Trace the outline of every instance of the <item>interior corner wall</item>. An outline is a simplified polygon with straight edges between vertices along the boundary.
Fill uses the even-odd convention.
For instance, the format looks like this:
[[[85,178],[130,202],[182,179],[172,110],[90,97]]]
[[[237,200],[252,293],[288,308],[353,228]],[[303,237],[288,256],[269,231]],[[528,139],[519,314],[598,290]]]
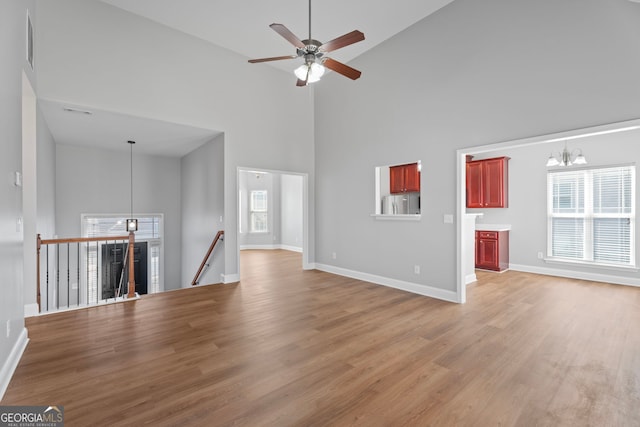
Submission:
[[[0,399],[4,393],[22,352],[27,342],[26,330],[24,326],[23,273],[23,232],[18,224],[22,217],[22,188],[15,185],[15,172],[22,172],[22,83],[23,75],[27,78],[33,88],[37,88],[35,76],[26,61],[25,24],[28,9],[35,26],[36,20],[34,1],[7,0],[0,2],[0,117],[0,138],[2,142],[2,154],[0,158],[0,218]]]
[[[37,231],[44,239],[50,239],[55,237],[55,167],[56,151],[55,142],[46,122],[40,109],[38,109],[37,114],[37,219],[38,226]]]
[[[281,247],[297,251],[302,251],[303,241],[303,186],[304,180],[302,176],[282,174],[281,179],[281,204],[280,208],[281,216]]]
[[[69,145],[59,142],[56,145],[56,232],[60,238],[76,237],[81,236],[81,214],[130,214],[130,154],[127,146],[119,151]],[[181,208],[180,159],[167,157],[138,154],[134,151],[133,157],[134,205],[134,214],[164,214],[164,224],[163,244],[164,248],[164,286],[166,290],[179,288],[181,281]],[[126,145],[126,141],[121,141],[122,146]],[[138,140],[137,146],[144,143]]]
[[[99,1],[69,0],[38,0],[40,25],[46,36],[41,38],[38,48],[40,56],[39,96],[46,99],[71,102],[96,108],[221,131],[225,134],[224,166],[225,273],[231,277],[238,274],[237,209],[237,167],[247,165],[258,168],[307,173],[312,184],[314,179],[313,88],[296,88],[294,76],[264,64],[249,64],[246,57]],[[311,223],[309,240],[312,247],[315,234]],[[313,202],[313,184],[309,196]]]
[[[181,158],[181,187],[182,201],[181,205],[182,215],[182,274],[180,283],[182,287],[190,287],[194,277],[217,232],[224,229],[224,135],[220,135],[213,140]],[[198,282],[201,284],[220,283],[224,268],[225,253],[224,248],[224,240],[217,244],[209,261],[209,266]]]
[[[640,52],[640,5],[634,2],[598,0],[566,1],[457,0],[349,63],[364,73],[356,82],[334,75],[325,76],[315,93],[316,229],[316,263],[347,271],[361,272],[424,287],[455,291],[457,286],[456,227],[443,221],[443,215],[457,213],[457,149],[639,118],[640,56],[629,52]],[[374,167],[422,160],[422,217],[420,221],[377,221],[370,216],[374,208]],[[421,274],[414,274],[414,265],[421,265]]]
[[[34,234],[40,234],[43,239],[54,238],[55,230],[55,143],[39,107],[36,112],[36,146],[33,154],[35,161],[35,171],[32,171],[35,179],[32,197],[35,201],[34,213],[36,217],[31,219]],[[27,240],[27,219],[25,215],[25,257],[33,259],[25,259],[24,286],[24,298],[25,314],[34,315],[37,311],[37,289],[35,235]],[[33,245],[33,250],[27,253],[26,249],[27,244]],[[25,193],[28,187],[25,186]]]

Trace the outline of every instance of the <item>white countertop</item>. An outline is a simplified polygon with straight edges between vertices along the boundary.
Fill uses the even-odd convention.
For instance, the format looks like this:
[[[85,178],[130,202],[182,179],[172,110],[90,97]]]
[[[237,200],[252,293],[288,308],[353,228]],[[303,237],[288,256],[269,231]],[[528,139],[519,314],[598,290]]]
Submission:
[[[475,229],[481,231],[507,231],[511,230],[511,225],[509,224],[490,224],[476,223]]]

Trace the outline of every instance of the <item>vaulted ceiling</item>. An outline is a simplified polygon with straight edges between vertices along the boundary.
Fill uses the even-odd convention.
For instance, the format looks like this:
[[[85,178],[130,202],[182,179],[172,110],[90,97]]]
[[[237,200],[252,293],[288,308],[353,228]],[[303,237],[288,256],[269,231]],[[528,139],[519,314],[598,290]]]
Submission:
[[[269,0],[100,0],[105,3],[235,52],[248,58],[256,58],[295,54],[295,48],[268,26],[272,23],[282,23],[302,40],[309,36],[308,0]],[[219,134],[217,130],[202,129],[140,117],[133,117],[118,113],[51,100],[40,100],[40,106],[54,138],[58,143],[122,150],[129,150],[126,140],[133,139],[154,141],[154,144],[140,144],[136,148],[138,152],[144,152],[144,146],[148,147],[148,154],[181,157]],[[346,63],[450,3],[452,0],[328,0],[312,1],[312,35],[314,39],[325,42],[356,29],[365,33],[365,40],[331,53],[332,58]],[[272,62],[247,66],[273,66],[289,73],[299,65],[299,60]],[[83,114],[82,110],[90,110],[91,114]]]

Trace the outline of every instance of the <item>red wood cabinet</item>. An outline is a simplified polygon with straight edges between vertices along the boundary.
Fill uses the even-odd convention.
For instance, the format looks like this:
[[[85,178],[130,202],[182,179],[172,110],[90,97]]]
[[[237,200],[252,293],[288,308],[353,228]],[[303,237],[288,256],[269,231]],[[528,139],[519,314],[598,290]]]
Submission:
[[[488,231],[476,230],[476,237],[475,268],[498,271],[502,271],[509,268],[509,231]]]
[[[395,194],[399,193],[414,192],[420,191],[420,172],[418,167],[418,163],[410,163],[412,164],[399,165],[390,167],[390,193]]]
[[[466,162],[466,181],[467,203],[467,208],[503,208],[508,207],[508,163],[509,157],[498,157],[489,159],[470,161]]]

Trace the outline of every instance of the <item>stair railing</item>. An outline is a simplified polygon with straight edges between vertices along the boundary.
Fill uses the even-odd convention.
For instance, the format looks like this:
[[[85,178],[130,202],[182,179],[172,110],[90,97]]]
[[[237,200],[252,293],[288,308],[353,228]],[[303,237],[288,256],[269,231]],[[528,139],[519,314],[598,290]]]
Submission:
[[[135,298],[135,272],[134,251],[129,249],[135,246],[135,233],[130,231],[129,235],[102,237],[54,239],[42,239],[39,233],[37,237],[37,300],[39,312],[47,312],[99,304],[112,298],[116,301],[120,296],[125,271],[128,267],[128,291],[127,298]],[[101,244],[107,244],[120,245],[125,252],[122,261],[123,265],[113,297],[101,298],[99,292],[104,273],[108,278],[112,272],[104,272],[99,262]],[[41,289],[43,285],[42,280],[44,280],[45,302],[43,306]],[[80,287],[85,287],[85,294],[81,296]],[[41,267],[44,260],[44,273]]]
[[[224,240],[224,230],[219,230],[213,240],[205,256],[202,261],[198,270],[191,284],[193,286],[198,285],[201,277],[209,266],[210,265],[208,262],[214,249],[216,245],[219,240]]]

